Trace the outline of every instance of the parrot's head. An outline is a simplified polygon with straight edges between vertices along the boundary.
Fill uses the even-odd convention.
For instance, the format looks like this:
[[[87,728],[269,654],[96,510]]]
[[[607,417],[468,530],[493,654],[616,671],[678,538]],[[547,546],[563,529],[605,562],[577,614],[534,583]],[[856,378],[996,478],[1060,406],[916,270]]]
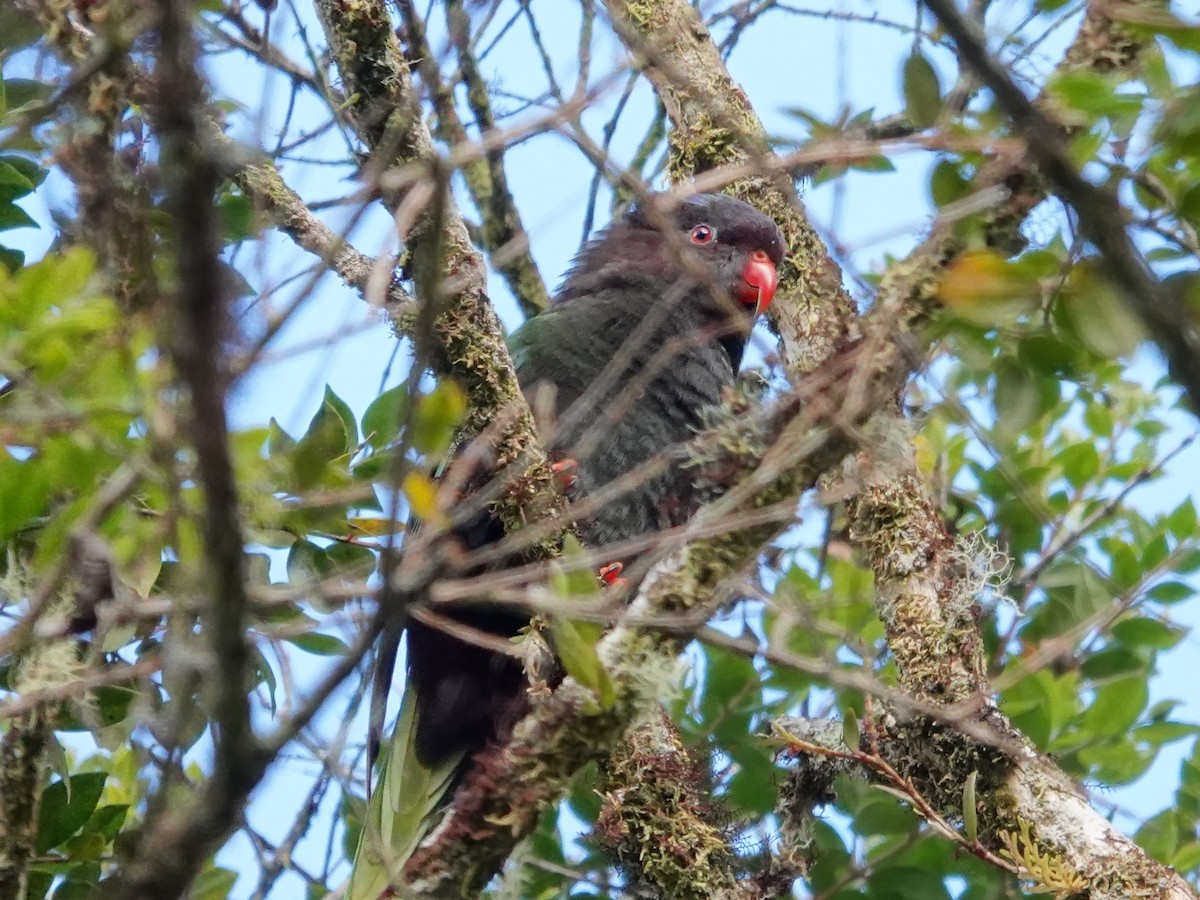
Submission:
[[[736,370],[755,317],[769,306],[778,284],[778,267],[786,251],[782,234],[774,221],[747,203],[725,195],[699,194],[680,200],[665,195],[648,197],[646,203],[634,204],[582,248],[555,299],[556,305],[583,301],[628,318],[632,328],[653,311],[669,320],[701,325],[716,335]]]
[[[641,205],[635,205],[626,212],[625,220],[632,228],[654,234],[649,240],[651,246],[660,242],[664,245],[654,254],[666,273],[680,278],[684,264],[683,253],[689,253],[709,270],[712,283],[708,287],[733,300],[753,317],[766,310],[774,296],[778,283],[778,269],[784,254],[784,242],[779,228],[773,220],[745,202],[725,195],[701,194],[687,198],[665,214],[676,231],[663,242],[653,219]]]
[[[670,295],[726,318],[731,311],[747,325],[770,304],[778,283],[777,269],[784,255],[783,235],[773,220],[745,202],[724,195],[700,194],[680,200],[658,195],[631,206],[584,247],[574,263],[555,301],[559,304],[577,298],[624,293],[631,303],[654,302]]]

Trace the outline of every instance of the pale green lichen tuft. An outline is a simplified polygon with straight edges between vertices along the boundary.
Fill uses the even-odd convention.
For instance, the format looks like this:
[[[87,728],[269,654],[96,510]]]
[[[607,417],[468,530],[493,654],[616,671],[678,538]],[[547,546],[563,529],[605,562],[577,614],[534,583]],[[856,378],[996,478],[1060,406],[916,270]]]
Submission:
[[[1051,851],[1041,848],[1033,837],[1030,824],[1026,819],[1018,817],[1016,832],[1004,828],[997,834],[1002,847],[998,854],[1020,868],[1019,877],[1035,883],[1035,893],[1052,893],[1059,900],[1065,900],[1085,890],[1088,886],[1088,880],[1072,868],[1063,857]]]

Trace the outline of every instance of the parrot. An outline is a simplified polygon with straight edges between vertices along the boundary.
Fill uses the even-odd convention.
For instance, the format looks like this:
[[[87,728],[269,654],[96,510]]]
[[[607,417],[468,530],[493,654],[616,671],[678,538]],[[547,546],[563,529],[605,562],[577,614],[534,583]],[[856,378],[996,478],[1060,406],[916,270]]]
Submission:
[[[542,439],[575,500],[592,494],[702,430],[705,410],[717,405],[734,382],[752,326],[774,297],[786,244],[775,221],[746,202],[722,194],[697,194],[671,204],[654,195],[630,206],[581,248],[548,310],[528,320],[508,338],[520,387],[533,406],[538,391],[552,390],[553,427]],[[407,621],[407,677],[400,709],[354,859],[346,900],[378,900],[396,880],[471,756],[505,737],[527,708],[527,680],[520,661],[411,618]],[[668,465],[574,521],[580,539],[592,551],[682,524],[696,511],[692,471]],[[473,629],[508,640],[529,625],[529,617],[512,610],[475,604],[445,613]],[[400,636],[386,633],[377,658],[372,734],[381,726]],[[503,527],[485,512],[455,533],[469,551],[502,539]],[[615,584],[637,554],[606,563],[598,572],[603,583]]]

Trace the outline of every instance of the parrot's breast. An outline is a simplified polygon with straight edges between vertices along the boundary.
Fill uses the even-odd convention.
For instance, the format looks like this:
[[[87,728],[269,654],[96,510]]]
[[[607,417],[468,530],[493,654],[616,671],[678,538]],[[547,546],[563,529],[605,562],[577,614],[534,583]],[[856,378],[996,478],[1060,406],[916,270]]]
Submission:
[[[703,410],[720,402],[723,390],[733,382],[734,370],[728,354],[718,342],[704,338],[705,322],[682,306],[665,315],[649,314],[634,320],[609,302],[593,311],[578,299],[547,315],[537,344],[520,354],[519,376],[532,401],[539,386],[553,386],[558,425],[550,442],[555,452],[577,460],[579,494],[594,497],[628,474],[631,480],[597,510],[576,522],[585,543],[594,549],[680,524],[692,513],[692,470],[682,466],[682,448],[701,428]]]

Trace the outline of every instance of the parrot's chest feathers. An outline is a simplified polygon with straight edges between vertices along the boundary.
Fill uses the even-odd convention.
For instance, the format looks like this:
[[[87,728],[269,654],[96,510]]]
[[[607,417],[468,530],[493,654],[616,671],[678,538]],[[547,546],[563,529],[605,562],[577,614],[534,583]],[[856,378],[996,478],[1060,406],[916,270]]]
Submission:
[[[703,410],[720,402],[722,390],[733,382],[734,372],[727,352],[712,336],[712,330],[701,318],[678,308],[668,316],[648,314],[634,325],[618,317],[600,324],[589,341],[569,341],[578,362],[604,354],[582,368],[596,373],[589,383],[560,383],[559,429],[554,448],[578,461],[580,493],[592,495],[601,490],[610,497],[594,512],[578,523],[585,541],[593,547],[628,539],[680,523],[693,511],[692,470],[683,466],[684,445],[701,429]]]

